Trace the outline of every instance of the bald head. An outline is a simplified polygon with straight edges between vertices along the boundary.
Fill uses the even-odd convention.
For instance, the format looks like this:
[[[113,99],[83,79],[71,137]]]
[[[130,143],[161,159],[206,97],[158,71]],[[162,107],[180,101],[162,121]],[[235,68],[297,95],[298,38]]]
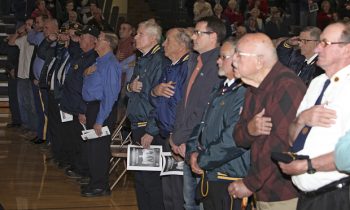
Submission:
[[[238,41],[235,55],[233,59],[233,66],[237,77],[241,78],[243,82],[244,82],[257,88],[267,75],[278,60],[276,50],[270,38],[264,34],[260,33],[255,33],[253,34],[246,34]]]
[[[244,35],[238,42],[237,46],[240,50],[243,46],[246,52],[247,50],[251,53],[259,55],[266,61],[271,64],[269,67],[272,67],[278,59],[276,51],[276,49],[273,44],[272,40],[266,35],[262,33],[251,33]]]

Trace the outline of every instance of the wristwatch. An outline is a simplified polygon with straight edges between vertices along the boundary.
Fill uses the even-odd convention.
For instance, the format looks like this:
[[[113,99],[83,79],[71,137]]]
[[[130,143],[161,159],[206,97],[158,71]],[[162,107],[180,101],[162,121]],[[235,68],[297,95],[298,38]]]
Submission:
[[[307,161],[308,166],[307,171],[308,174],[313,174],[317,171],[315,170],[317,169],[313,168],[312,163],[310,158],[308,158]]]

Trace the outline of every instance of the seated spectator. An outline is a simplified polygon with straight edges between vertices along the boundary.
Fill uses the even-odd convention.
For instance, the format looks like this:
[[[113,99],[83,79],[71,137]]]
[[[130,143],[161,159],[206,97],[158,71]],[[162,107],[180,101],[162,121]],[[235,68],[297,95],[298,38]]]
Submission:
[[[227,34],[226,36],[228,37],[232,35],[232,29],[230,24],[228,20],[225,16],[222,15],[223,9],[223,8],[220,3],[219,3],[214,6],[214,15],[224,22],[226,29]]]
[[[253,33],[260,32],[260,28],[259,30],[257,19],[256,19],[253,17],[249,17],[247,21],[246,22],[246,28],[248,33]]]
[[[229,20],[230,24],[234,24],[235,26],[242,25],[243,23],[243,15],[239,12],[236,0],[231,0],[228,2],[228,6],[224,11],[223,15]]]
[[[69,11],[69,17],[68,21],[65,22],[61,25],[64,26],[66,28],[70,27],[68,26],[75,23],[78,23],[78,19],[77,14],[75,11]]]
[[[50,18],[52,17],[51,13],[50,12],[46,7],[46,4],[44,0],[37,0],[36,3],[36,9],[31,13],[31,17],[34,18],[35,18],[39,16],[46,16]]]
[[[324,0],[321,5],[321,10],[317,15],[317,26],[322,30],[329,24],[332,22],[333,22],[333,17],[331,11],[331,6],[329,1],[328,0]]]
[[[235,36],[236,40],[240,39],[241,37],[247,33],[247,30],[245,26],[238,26],[236,30],[236,32]]]
[[[266,19],[265,29],[265,33],[272,39],[275,39],[281,37],[290,35],[289,34],[289,24],[285,17],[283,17],[279,8],[275,7],[271,7],[270,12],[270,17]]]
[[[255,7],[256,8],[254,8],[249,12],[250,16],[251,17],[255,18],[257,23],[257,27],[259,31],[263,31],[264,29],[264,22],[260,16],[261,16],[260,12],[261,13],[259,9]]]
[[[214,15],[213,14],[212,8],[210,4],[204,0],[197,0],[194,4],[193,12],[194,14],[194,20],[195,22],[204,17],[210,16]]]
[[[93,25],[97,27],[100,31],[112,31],[112,29],[106,21],[104,21],[104,19],[102,15],[101,9],[97,8],[93,13],[93,19],[91,19],[88,23],[88,25]]]
[[[90,2],[89,11],[84,14],[83,13],[82,21],[83,19],[83,24],[86,24],[94,17],[93,14],[98,8],[96,2],[92,1]]]
[[[248,0],[249,7],[248,7],[251,11],[254,8],[256,8],[260,10],[261,12],[263,17],[266,17],[268,15],[269,9],[268,0]]]

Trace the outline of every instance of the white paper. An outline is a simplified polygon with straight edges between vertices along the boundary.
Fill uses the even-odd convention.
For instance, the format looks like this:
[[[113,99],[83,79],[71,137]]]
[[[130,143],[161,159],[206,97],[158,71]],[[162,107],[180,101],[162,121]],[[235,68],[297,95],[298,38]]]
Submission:
[[[160,176],[169,175],[183,175],[183,173],[184,161],[178,161],[172,156],[171,152],[164,152],[161,154],[162,158],[162,170],[160,174]]]
[[[97,134],[96,134],[94,129],[84,130],[83,129],[82,134],[81,136],[83,140],[93,139],[98,138],[104,136],[110,135],[110,132],[107,126],[103,126],[105,127],[102,127],[102,132],[101,136],[97,136]]]
[[[162,150],[162,146],[158,145],[151,145],[149,149],[145,149],[141,146],[132,145],[128,145],[127,158],[127,170],[151,171],[161,171],[162,169],[162,160],[161,156]]]
[[[60,110],[61,121],[64,122],[74,121],[73,120],[73,115],[66,113]]]

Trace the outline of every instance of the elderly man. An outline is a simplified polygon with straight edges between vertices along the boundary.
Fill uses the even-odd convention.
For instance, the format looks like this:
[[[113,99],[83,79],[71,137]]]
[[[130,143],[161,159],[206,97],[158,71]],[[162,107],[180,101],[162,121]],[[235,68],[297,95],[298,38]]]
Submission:
[[[240,179],[246,176],[250,163],[250,154],[247,150],[237,147],[234,140],[231,135],[235,125],[239,118],[244,100],[244,96],[246,89],[241,81],[235,78],[232,64],[232,60],[235,50],[235,44],[231,41],[226,41],[221,48],[219,57],[217,61],[219,68],[218,75],[226,78],[225,82],[220,82],[211,94],[209,102],[205,111],[201,122],[192,134],[190,139],[187,143],[186,154],[190,159],[191,170],[198,175],[205,173],[209,181],[208,185],[209,191],[206,199],[203,200],[204,209],[209,210],[242,210],[241,199],[234,200],[234,206],[231,206],[231,199],[227,189],[230,182],[226,180],[220,180],[217,176],[222,174],[231,178],[235,178]]]
[[[189,63],[189,70],[184,89],[185,96],[179,104],[173,133],[170,137],[170,143],[174,152],[184,157],[186,148],[186,143],[190,136],[194,127],[200,122],[202,116],[209,98],[209,95],[214,85],[218,83],[220,79],[217,74],[217,66],[216,61],[219,55],[219,46],[226,35],[226,29],[224,23],[219,19],[215,17],[205,17],[197,22],[192,38],[194,45],[193,49],[200,54],[191,56]],[[185,163],[184,168],[184,189],[185,209],[199,209],[199,205],[195,201],[195,197],[196,175],[193,174],[189,166]]]
[[[87,160],[88,156],[87,149],[87,143],[81,140],[81,132],[83,128],[82,124],[86,124],[86,104],[82,97],[83,77],[84,70],[95,64],[98,55],[94,49],[96,44],[99,33],[99,31],[91,26],[87,26],[82,30],[75,31],[74,29],[70,29],[70,36],[72,41],[75,40],[79,42],[79,45],[82,52],[79,57],[72,58],[71,66],[66,76],[65,82],[62,88],[62,96],[60,100],[60,110],[66,113],[73,115],[73,121],[65,122],[63,125],[64,132],[62,137],[65,139],[63,145],[67,150],[66,155],[70,165],[65,172],[68,177],[73,178],[89,177]],[[87,184],[87,179],[81,179],[80,184]],[[81,36],[76,37],[76,33]]]
[[[153,21],[149,21],[151,20],[140,23],[135,38],[136,48],[143,54],[138,61],[135,67],[131,82],[127,86],[127,95],[129,96],[129,100],[127,108],[127,116],[131,123],[132,134],[132,138],[135,143],[141,144],[144,148],[148,148],[151,144],[156,145],[162,145],[162,143],[153,138],[158,135],[159,131],[154,118],[151,114],[154,109],[150,102],[151,89],[157,85],[162,72],[163,62],[165,58],[160,49],[159,43],[161,38],[161,27]],[[164,209],[162,197],[162,187],[159,172],[143,171],[137,171],[135,174],[135,181],[138,206],[139,210],[160,210]]]
[[[96,64],[84,70],[84,76],[82,93],[83,99],[87,102],[86,115],[86,127],[89,129],[93,128],[98,138],[87,140],[88,154],[88,161],[90,176],[90,180],[88,186],[82,189],[81,195],[85,197],[91,197],[108,195],[110,194],[109,183],[109,169],[110,151],[111,135],[106,135],[102,136],[102,126],[108,126],[109,130],[113,129],[116,119],[116,103],[120,89],[121,68],[113,53],[118,43],[118,39],[116,35],[112,33],[107,33],[101,32],[96,42],[95,49],[99,56],[96,60]]]
[[[270,39],[266,35],[259,33],[254,34],[248,34],[241,38],[237,45],[235,55],[233,59],[233,64],[237,77],[241,78],[243,82],[250,86],[245,97],[245,101],[241,117],[234,130],[233,135],[237,145],[251,148],[251,166],[246,177],[239,181],[234,182],[230,184],[229,189],[230,194],[234,197],[241,197],[249,196],[255,193],[257,202],[257,209],[282,210],[291,210],[296,208],[297,200],[297,191],[293,186],[291,180],[284,176],[279,169],[277,164],[272,161],[270,156],[272,151],[288,150],[289,146],[288,137],[288,127],[292,123],[298,107],[306,90],[306,88],[302,81],[292,71],[281,64],[278,60],[275,47]]]
[[[152,90],[151,95],[154,97],[152,101],[156,108],[154,113],[159,129],[159,134],[155,138],[159,142],[163,142],[163,151],[167,152],[171,151],[170,146],[167,140],[174,127],[176,112],[176,107],[177,105],[183,97],[184,84],[187,78],[189,53],[192,47],[191,38],[186,32],[186,30],[181,28],[174,28],[167,31],[166,39],[163,44],[164,48],[165,56],[169,58],[172,62],[166,65],[159,80],[159,84]],[[171,175],[162,177],[163,194],[163,198],[165,209],[170,210],[183,210],[183,206],[184,202],[182,190],[183,179],[181,176]]]
[[[335,23],[326,27],[321,35],[321,40],[315,50],[319,56],[317,64],[325,70],[325,73],[316,78],[312,81],[304,98],[299,108],[295,119],[290,128],[290,138],[293,143],[292,151],[300,155],[306,155],[310,158],[306,160],[296,160],[288,164],[280,163],[283,172],[292,175],[293,183],[302,191],[298,203],[298,210],[323,210],[334,209],[341,210],[350,209],[349,194],[349,186],[350,180],[348,174],[342,173],[337,170],[334,163],[334,149],[340,138],[345,135],[350,128],[350,109],[349,111],[350,100],[347,96],[350,89],[350,28],[348,24],[340,23]],[[337,151],[342,147],[338,145]]]
[[[32,70],[34,75],[33,84],[32,82],[34,100],[35,106],[37,113],[38,117],[37,132],[37,138],[33,142],[36,144],[41,144],[46,140],[47,136],[47,115],[46,111],[47,101],[47,91],[41,91],[39,87],[39,83],[40,75],[44,65],[46,57],[41,56],[39,52],[40,52],[42,47],[41,43],[47,38],[51,35],[58,33],[58,23],[56,19],[46,19],[42,16],[38,16],[36,19],[36,25],[39,24],[41,25],[43,20],[45,20],[43,27],[39,26],[35,26],[35,30],[28,31],[28,42],[36,46],[38,50],[36,54],[35,53],[35,58],[32,64]]]
[[[277,50],[279,61],[294,71],[304,82],[307,86],[310,84],[311,80],[324,72],[321,68],[316,65],[317,58],[317,54],[313,53],[318,43],[321,32],[320,28],[315,27],[311,26],[303,29],[298,37],[293,37],[282,42],[278,45]],[[294,49],[297,45],[300,49]]]

